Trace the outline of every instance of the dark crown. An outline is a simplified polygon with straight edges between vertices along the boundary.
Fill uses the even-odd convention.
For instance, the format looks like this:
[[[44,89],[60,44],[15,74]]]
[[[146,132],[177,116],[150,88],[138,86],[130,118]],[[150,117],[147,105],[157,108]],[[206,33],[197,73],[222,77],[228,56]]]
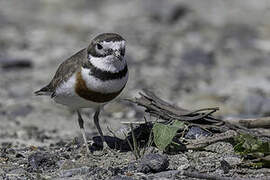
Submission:
[[[124,39],[123,37],[118,34],[114,33],[105,33],[101,34],[97,36],[92,40],[95,42],[100,42],[104,41],[108,42],[113,41],[113,42],[118,41],[123,41]]]

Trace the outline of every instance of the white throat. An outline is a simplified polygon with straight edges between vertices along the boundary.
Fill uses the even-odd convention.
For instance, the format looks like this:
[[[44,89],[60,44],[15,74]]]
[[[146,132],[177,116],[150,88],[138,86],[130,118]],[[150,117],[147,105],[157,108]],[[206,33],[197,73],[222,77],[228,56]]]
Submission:
[[[112,55],[104,57],[94,57],[89,54],[88,57],[88,61],[89,59],[90,63],[94,65],[95,67],[104,71],[112,72],[113,73],[118,72],[124,69],[126,65],[126,61],[124,57],[123,58],[122,60],[114,59],[116,58]]]

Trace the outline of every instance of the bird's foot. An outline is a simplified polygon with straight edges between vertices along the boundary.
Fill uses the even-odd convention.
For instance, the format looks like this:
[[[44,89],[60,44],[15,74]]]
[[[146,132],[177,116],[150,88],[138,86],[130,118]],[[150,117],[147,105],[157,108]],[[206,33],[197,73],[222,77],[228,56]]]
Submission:
[[[85,148],[84,146],[81,152],[81,153],[85,155],[85,157],[94,159],[95,160],[99,160],[100,159],[99,156],[96,155],[92,153],[89,149],[88,145],[85,145]]]
[[[104,142],[103,145],[103,149],[100,151],[99,152],[97,156],[101,157],[99,156],[105,156],[113,154],[117,154],[118,152],[108,146],[108,144]]]

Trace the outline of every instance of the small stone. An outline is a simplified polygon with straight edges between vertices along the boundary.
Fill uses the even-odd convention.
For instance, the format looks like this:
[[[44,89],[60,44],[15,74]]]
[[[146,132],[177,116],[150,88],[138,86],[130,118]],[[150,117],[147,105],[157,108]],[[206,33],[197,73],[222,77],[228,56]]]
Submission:
[[[23,155],[19,153],[18,153],[14,156],[17,158],[24,158],[24,155]]]
[[[28,173],[22,168],[17,168],[15,169],[14,169],[5,174],[5,176],[6,178],[4,179],[11,179],[9,180],[14,179],[18,179],[22,180],[20,179],[24,180],[24,179],[26,180],[27,179],[27,175]],[[1,180],[1,175],[0,178]]]
[[[114,114],[113,112],[113,117],[119,119],[123,118],[124,114],[123,112],[115,112]]]
[[[28,105],[24,106],[15,106],[11,111],[9,115],[12,119],[17,117],[20,116],[24,117],[28,115],[28,114],[32,112],[33,108],[32,106]]]
[[[194,49],[189,50],[182,55],[181,59],[187,64],[191,66],[202,65],[207,67],[215,65],[215,60],[213,52],[207,52],[201,49],[196,48]]]
[[[165,180],[170,179],[175,179],[177,174],[179,174],[179,170],[169,170],[171,171],[166,171],[153,174],[150,175],[146,178],[149,179],[156,179],[154,180],[159,179],[159,180],[161,179]]]
[[[75,175],[79,175],[77,174],[81,175],[85,174],[89,172],[90,168],[85,166],[86,167],[77,168],[66,170],[61,171],[60,174],[61,177],[71,177]]]
[[[258,115],[260,112],[265,98],[263,96],[255,94],[253,94],[248,96],[247,96],[245,100],[244,99],[243,113],[246,115]]]
[[[233,167],[234,166],[236,166],[242,163],[243,159],[242,161],[242,158],[235,156],[227,156],[229,157],[224,157],[223,160],[227,162],[229,165]]]
[[[135,179],[129,176],[124,176],[119,175],[115,176],[109,179],[114,180],[133,180]]]
[[[28,157],[28,162],[30,166],[33,170],[44,169],[52,168],[56,168],[57,164],[56,163],[58,159],[57,157],[48,153],[36,152],[32,154]]]
[[[8,172],[8,174],[16,174],[21,175],[19,174],[24,174],[27,172],[22,168],[18,168],[14,169]]]
[[[74,169],[76,167],[76,163],[68,159],[69,160],[63,160],[65,161],[58,162],[60,169],[65,170]]]
[[[0,63],[3,69],[11,69],[26,68],[31,68],[33,65],[31,60],[29,59],[20,59],[4,58],[0,58]]]
[[[123,169],[119,167],[108,167],[108,169],[112,174],[112,176],[117,176],[115,175],[122,174],[123,173]]]
[[[230,173],[229,172],[231,168],[232,168],[228,162],[224,160],[222,160],[220,161],[221,167],[222,171],[223,169],[224,174]]]
[[[163,171],[167,169],[169,165],[169,161],[167,156],[165,155],[155,154],[151,153],[146,155],[139,161],[138,168],[137,167],[138,172],[148,173],[152,172],[154,173]]]
[[[205,130],[204,130],[201,128],[196,126],[192,126],[189,130],[185,136],[185,138],[190,139],[195,139],[199,138],[203,136],[210,136],[213,134],[209,132]]]
[[[234,154],[234,150],[233,146],[230,143],[226,142],[218,142],[211,144],[206,147],[205,146],[205,150],[213,152],[220,154],[227,154],[229,155]]]
[[[260,114],[263,116],[270,116],[270,98],[267,98],[263,100],[261,109]]]
[[[238,24],[228,24],[223,27],[222,34],[220,41],[220,45],[225,52],[229,52],[232,50],[240,49],[238,50],[239,52],[242,47],[244,49],[253,48],[255,43],[254,42],[258,37],[258,33],[256,29],[252,26],[240,23],[236,23]]]
[[[170,163],[171,161],[169,168],[170,169],[175,169],[176,166],[177,168],[177,170],[181,170],[179,171],[187,169],[191,166],[190,165],[189,161],[186,155],[181,153],[182,154],[178,154],[176,155],[170,156]]]
[[[126,115],[128,119],[134,118],[136,115],[136,111],[134,110],[130,110],[129,113],[128,111]]]
[[[183,18],[184,16],[190,12],[190,10],[188,6],[184,4],[180,3],[174,3],[170,2],[163,3],[166,1],[158,1],[158,4],[156,1],[152,0],[153,1],[146,1],[148,2],[146,5],[146,11],[148,12],[151,19],[158,22],[171,24],[175,23],[179,20]]]
[[[1,176],[1,175],[6,174],[4,170],[1,168],[0,169],[0,178]]]
[[[15,154],[16,152],[16,150],[12,148],[7,148],[6,150],[7,154]]]

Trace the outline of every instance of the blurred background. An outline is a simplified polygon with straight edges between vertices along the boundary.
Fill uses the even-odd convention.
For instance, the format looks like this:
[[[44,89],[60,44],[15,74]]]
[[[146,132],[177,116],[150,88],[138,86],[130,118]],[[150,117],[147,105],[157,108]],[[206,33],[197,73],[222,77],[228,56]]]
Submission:
[[[225,118],[232,117],[270,116],[270,0],[264,0],[177,0],[173,1],[161,0],[101,0],[97,1],[79,0],[0,0],[0,139],[1,143],[11,142],[16,145],[39,145],[79,136],[79,130],[75,114],[63,106],[55,104],[49,97],[34,97],[33,92],[45,85],[50,81],[60,63],[87,45],[93,37],[100,33],[107,32],[115,32],[121,34],[127,41],[126,57],[129,63],[130,77],[127,87],[122,94],[122,98],[135,98],[143,88],[153,89],[160,97],[184,108],[193,109],[218,106],[222,109],[216,114]],[[120,121],[136,121],[142,119],[143,114],[138,108],[127,103],[118,100],[106,106],[101,116],[102,127],[106,133],[106,126],[116,129],[121,126]],[[87,123],[86,128],[90,137],[98,134],[90,117],[92,110],[84,110],[84,118]]]

